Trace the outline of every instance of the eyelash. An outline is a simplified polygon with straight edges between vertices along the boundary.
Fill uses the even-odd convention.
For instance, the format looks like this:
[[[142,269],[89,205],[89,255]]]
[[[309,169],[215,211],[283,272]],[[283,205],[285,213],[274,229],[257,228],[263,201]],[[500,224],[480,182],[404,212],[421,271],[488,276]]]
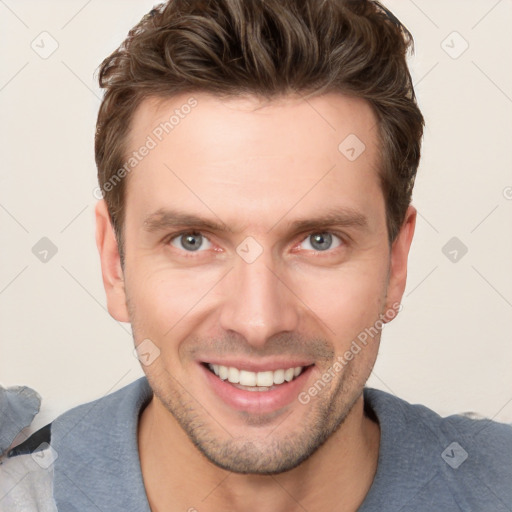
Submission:
[[[312,231],[305,234],[295,246],[305,241],[309,237],[316,234],[322,234],[327,233],[336,236],[340,241],[340,245],[333,249],[329,249],[325,251],[310,251],[317,255],[320,255],[315,257],[322,257],[322,252],[330,256],[335,250],[347,245],[348,241],[347,235],[331,230],[326,230],[324,231]],[[164,244],[170,245],[172,241],[184,235],[201,235],[213,244],[209,237],[204,233],[200,231],[187,230],[169,235],[164,239]],[[181,252],[185,253],[187,257],[199,257],[195,255],[196,251],[187,251],[182,248]],[[204,251],[197,251],[197,253],[206,252]]]

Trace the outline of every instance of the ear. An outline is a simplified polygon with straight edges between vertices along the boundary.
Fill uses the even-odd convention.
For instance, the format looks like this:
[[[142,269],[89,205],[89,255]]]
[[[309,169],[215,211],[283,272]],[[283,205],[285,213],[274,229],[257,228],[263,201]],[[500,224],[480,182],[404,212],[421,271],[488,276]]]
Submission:
[[[397,305],[400,304],[406,285],[408,256],[415,229],[417,211],[413,206],[409,206],[406,212],[405,218],[398,235],[392,244],[391,251],[389,275],[386,305],[386,312],[391,311],[395,312],[384,319],[385,323],[391,321],[398,313]]]
[[[100,257],[103,283],[106,293],[108,311],[112,317],[121,322],[129,322],[129,317],[126,300],[123,271],[121,265],[117,241],[111,224],[110,217],[105,200],[99,200],[95,208],[96,228],[96,242]]]

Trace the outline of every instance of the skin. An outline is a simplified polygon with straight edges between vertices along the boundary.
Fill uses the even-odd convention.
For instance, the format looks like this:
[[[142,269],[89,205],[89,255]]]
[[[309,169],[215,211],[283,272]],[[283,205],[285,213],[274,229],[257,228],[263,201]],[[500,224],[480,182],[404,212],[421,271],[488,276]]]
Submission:
[[[150,365],[142,365],[155,395],[140,417],[138,441],[143,477],[152,510],[239,511],[356,510],[369,490],[376,471],[380,436],[378,424],[364,414],[362,390],[377,357],[380,332],[305,405],[296,399],[272,412],[233,409],[214,392],[200,363],[229,358],[260,363],[300,358],[313,364],[300,390],[307,391],[348,349],[359,333],[372,326],[400,301],[406,284],[407,258],[414,231],[416,211],[410,206],[399,234],[390,248],[386,227],[385,204],[377,172],[379,143],[375,116],[366,101],[332,93],[305,100],[291,96],[264,104],[253,97],[222,99],[203,93],[194,95],[198,104],[137,166],[128,178],[124,229],[125,261],[123,269],[105,203],[101,200],[96,207],[97,239],[109,312],[118,321],[131,322],[136,346],[147,338],[160,352]],[[136,111],[129,140],[130,151],[139,148],[156,127],[189,99],[188,94],[165,100],[146,99]],[[162,225],[155,213],[166,208],[219,223],[216,229],[203,229],[194,224]],[[315,220],[327,211],[357,212],[360,222],[324,223],[297,231],[292,225],[297,220]],[[349,134],[356,134],[367,148],[355,161],[349,161],[337,148]],[[263,252],[250,264],[240,256],[236,249],[249,236],[256,241]],[[198,251],[187,251],[177,234],[189,231],[204,235]],[[312,245],[313,234],[332,233],[332,245]]]

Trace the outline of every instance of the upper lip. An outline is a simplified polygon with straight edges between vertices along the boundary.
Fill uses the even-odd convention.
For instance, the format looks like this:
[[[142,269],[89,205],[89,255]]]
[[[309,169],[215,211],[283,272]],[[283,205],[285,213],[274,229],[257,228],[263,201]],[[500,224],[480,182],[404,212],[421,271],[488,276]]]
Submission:
[[[234,359],[222,359],[213,357],[213,358],[200,361],[205,364],[213,364],[236,368],[242,370],[254,372],[275,371],[281,369],[285,369],[299,367],[306,367],[315,364],[311,361],[302,359],[270,359],[258,361],[254,360]]]

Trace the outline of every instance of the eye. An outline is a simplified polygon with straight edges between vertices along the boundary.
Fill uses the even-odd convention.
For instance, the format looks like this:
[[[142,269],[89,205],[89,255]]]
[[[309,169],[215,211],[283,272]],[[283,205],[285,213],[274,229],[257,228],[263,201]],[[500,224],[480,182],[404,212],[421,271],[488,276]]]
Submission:
[[[188,252],[195,252],[205,250],[211,248],[211,242],[205,237],[201,233],[195,232],[188,232],[177,235],[170,240],[170,245]]]
[[[343,242],[338,236],[328,232],[320,232],[318,233],[313,233],[307,236],[302,243],[304,249],[316,251],[323,252],[339,247]]]

